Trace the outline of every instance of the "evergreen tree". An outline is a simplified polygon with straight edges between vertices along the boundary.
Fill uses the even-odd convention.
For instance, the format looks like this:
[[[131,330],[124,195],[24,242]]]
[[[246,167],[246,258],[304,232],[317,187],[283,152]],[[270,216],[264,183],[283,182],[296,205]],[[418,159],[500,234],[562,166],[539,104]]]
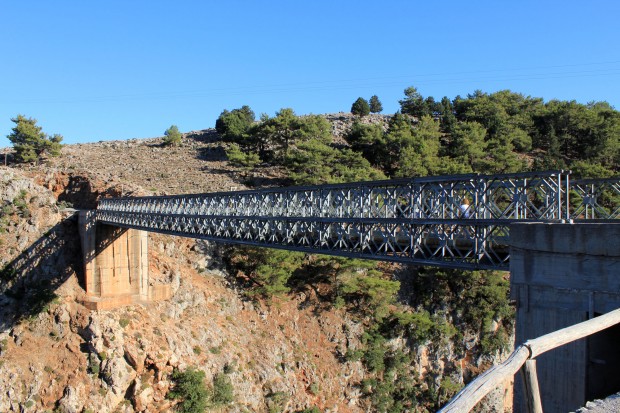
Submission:
[[[303,264],[304,254],[300,252],[288,252],[290,251],[253,247],[240,247],[234,249],[234,254],[230,257],[228,264],[235,274],[240,271],[249,281],[250,287],[247,293],[248,296],[260,296],[270,300],[273,296],[281,296],[287,293],[290,289],[287,285],[289,279]]]
[[[180,403],[176,407],[179,412],[184,413],[201,413],[205,411],[208,406],[208,401],[209,395],[204,383],[205,373],[190,366],[184,371],[175,370],[171,377],[174,382],[174,387],[167,395],[168,398],[175,399],[180,399]]]
[[[423,97],[417,90],[415,87],[410,87],[404,90],[405,95],[405,99],[399,101],[401,108],[401,113],[406,114],[419,118],[425,115],[430,115],[431,113]]]
[[[181,144],[182,139],[182,135],[179,131],[177,125],[171,125],[164,133],[165,136],[163,142],[164,146],[177,146]]]
[[[479,163],[488,155],[485,151],[486,147],[485,141],[486,133],[486,129],[480,124],[476,122],[460,122],[455,126],[451,136],[451,143],[447,150],[448,154],[453,158],[464,164],[468,165],[475,171],[479,171],[483,166]]]
[[[382,173],[371,167],[369,162],[358,153],[348,149],[339,149],[329,146],[317,139],[311,139],[299,144],[286,158],[285,166],[289,172],[289,176],[293,179],[294,183],[298,185],[349,182],[381,179],[385,177]]]
[[[240,167],[246,170],[250,170],[260,163],[260,158],[258,154],[254,152],[244,152],[238,144],[232,143],[229,148],[225,151],[228,158],[229,163],[233,166]]]
[[[363,117],[369,114],[371,110],[369,104],[364,98],[360,97],[353,103],[353,104],[351,108],[351,113],[357,116]]]
[[[395,176],[402,177],[431,175],[436,174],[439,167],[439,154],[440,144],[439,139],[441,135],[439,128],[439,124],[433,120],[430,116],[426,115],[421,118],[416,127],[412,129],[410,135],[403,138],[398,144],[401,148],[397,154],[397,163],[395,172]]]
[[[355,121],[346,137],[353,150],[357,152],[361,152],[365,158],[375,166],[379,166],[383,165],[386,158],[386,143],[384,131],[380,124],[365,124]]]
[[[456,123],[456,118],[454,114],[453,104],[448,97],[444,96],[441,101],[441,126],[443,131],[447,133],[451,133]]]
[[[370,99],[369,102],[369,106],[371,114],[372,113],[379,113],[383,111],[383,108],[381,103],[377,95],[373,95]]]
[[[262,122],[251,131],[252,137],[264,147],[269,147],[271,152],[269,155],[265,154],[266,159],[272,157],[281,163],[284,160],[289,152],[290,148],[300,143],[312,139],[318,140],[326,144],[331,142],[331,126],[329,122],[321,116],[313,115],[301,117],[296,116],[293,110],[289,108],[282,108],[272,119],[267,116],[262,117]]]
[[[13,143],[15,151],[15,157],[18,162],[31,162],[36,161],[46,154],[50,156],[60,156],[62,136],[57,134],[50,137],[43,132],[41,127],[37,125],[36,119],[28,118],[22,115],[18,115],[17,117],[10,120],[16,124],[12,129],[12,133],[6,137]]]
[[[249,106],[245,105],[238,109],[233,109],[232,111],[224,110],[220,115],[216,121],[215,128],[224,140],[233,141],[242,141],[255,120],[255,114]]]

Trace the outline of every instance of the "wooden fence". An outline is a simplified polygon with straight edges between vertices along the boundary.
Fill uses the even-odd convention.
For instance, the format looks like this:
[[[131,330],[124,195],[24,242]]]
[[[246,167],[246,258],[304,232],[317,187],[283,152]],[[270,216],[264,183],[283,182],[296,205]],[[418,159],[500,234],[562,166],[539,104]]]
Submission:
[[[527,405],[529,413],[543,413],[536,371],[536,357],[548,351],[593,334],[620,323],[620,308],[603,315],[542,336],[533,340],[529,340],[517,348],[506,361],[489,369],[470,383],[437,413],[467,413],[484,397],[492,390],[521,369],[525,385],[525,395],[527,399]]]

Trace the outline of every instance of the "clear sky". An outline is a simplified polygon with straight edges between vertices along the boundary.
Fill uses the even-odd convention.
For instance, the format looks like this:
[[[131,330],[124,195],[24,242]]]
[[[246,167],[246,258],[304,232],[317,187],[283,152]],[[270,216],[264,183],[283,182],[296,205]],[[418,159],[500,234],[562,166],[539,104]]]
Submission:
[[[0,147],[11,145],[6,136],[14,125],[9,119],[20,113],[37,119],[45,132],[63,134],[66,143],[161,136],[166,128],[175,123],[182,132],[212,127],[222,110],[248,105],[257,113],[273,114],[282,107],[292,107],[297,114],[349,111],[355,98],[378,95],[387,113],[397,112],[405,87],[416,86],[422,95],[436,98],[464,96],[478,89],[488,92],[506,89],[547,100],[556,98],[583,102],[606,100],[620,110],[620,0],[560,1],[466,1],[460,0],[428,1],[268,1],[173,1],[55,1],[3,0],[0,9]]]

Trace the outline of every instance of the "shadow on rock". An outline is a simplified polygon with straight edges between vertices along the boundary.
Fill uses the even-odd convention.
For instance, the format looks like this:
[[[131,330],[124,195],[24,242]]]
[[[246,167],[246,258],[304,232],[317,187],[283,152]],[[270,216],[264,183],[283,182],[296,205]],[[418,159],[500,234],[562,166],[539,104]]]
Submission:
[[[58,298],[56,291],[71,275],[77,273],[82,279],[81,252],[76,216],[64,220],[53,227],[25,250],[16,258],[0,270],[0,331],[9,329],[23,320],[33,317],[47,310],[50,304]]]

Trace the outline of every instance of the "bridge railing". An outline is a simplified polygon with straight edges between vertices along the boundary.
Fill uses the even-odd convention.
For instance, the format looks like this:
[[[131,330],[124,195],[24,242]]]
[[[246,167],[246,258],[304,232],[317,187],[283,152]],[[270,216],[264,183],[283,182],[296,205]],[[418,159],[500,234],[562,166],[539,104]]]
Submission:
[[[492,390],[513,376],[521,369],[525,386],[525,394],[527,399],[528,411],[535,413],[543,413],[536,369],[536,357],[546,352],[572,342],[586,337],[620,323],[620,308],[603,315],[545,335],[535,339],[529,340],[515,350],[506,361],[489,369],[472,381],[446,404],[438,413],[466,413],[470,411]]]
[[[231,216],[351,218],[463,219],[502,219],[559,220],[568,218],[563,207],[569,175],[563,171],[550,172],[495,175],[472,174],[468,175],[446,176],[286,188],[270,188],[255,190],[201,194],[132,198],[103,199],[99,202],[98,211],[112,211],[138,213],[159,213],[192,216]],[[464,205],[470,205],[465,212]]]

